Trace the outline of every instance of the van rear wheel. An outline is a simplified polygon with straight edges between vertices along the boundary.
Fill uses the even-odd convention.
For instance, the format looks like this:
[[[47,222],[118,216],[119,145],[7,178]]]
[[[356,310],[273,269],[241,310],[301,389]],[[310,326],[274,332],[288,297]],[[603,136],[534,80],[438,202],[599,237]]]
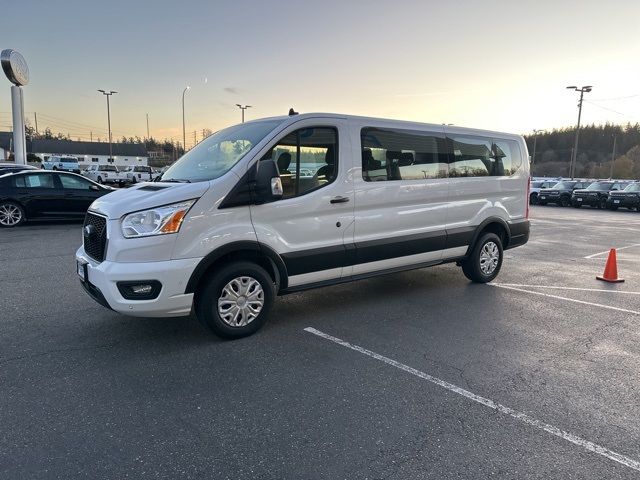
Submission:
[[[265,323],[274,300],[275,294],[275,285],[268,273],[262,267],[250,262],[234,262],[223,267],[208,277],[197,293],[195,310],[199,321],[207,328],[220,337],[233,339],[248,336],[260,329]]]
[[[480,237],[468,258],[462,262],[462,269],[465,276],[470,280],[476,283],[486,283],[491,281],[499,274],[503,259],[503,248],[501,239],[495,233],[486,233]]]

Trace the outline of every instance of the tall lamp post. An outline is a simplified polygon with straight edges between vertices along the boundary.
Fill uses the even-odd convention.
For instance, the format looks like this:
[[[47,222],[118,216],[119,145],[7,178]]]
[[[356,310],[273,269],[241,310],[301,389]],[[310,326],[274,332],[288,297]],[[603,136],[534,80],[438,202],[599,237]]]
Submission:
[[[240,108],[242,112],[242,123],[244,123],[245,119],[245,110],[252,107],[251,105],[247,105],[243,106],[240,104],[236,104],[236,106]]]
[[[185,120],[185,96],[186,92],[190,89],[190,86],[186,86],[182,94],[182,112],[183,134],[183,151],[186,152],[186,139]]]
[[[537,141],[537,137],[539,133],[543,132],[543,130],[539,130],[533,129],[534,135],[534,142],[532,159],[531,164],[531,170],[533,170],[533,168],[535,161],[536,153]]]
[[[112,144],[112,136],[110,124],[110,106],[109,97],[114,94],[119,93],[115,91],[107,91],[100,89],[97,91],[106,96],[107,103],[108,123],[108,127],[109,149],[109,160],[113,163]]]
[[[580,127],[581,113],[583,101],[583,97],[584,93],[592,92],[592,86],[583,86],[579,88],[576,86],[568,86],[565,88],[574,90],[580,93],[580,97],[578,105],[579,112],[578,113],[578,118],[575,137],[575,142],[572,154],[570,165],[570,176],[572,180],[574,179],[575,167],[576,162],[578,153],[579,135]]]

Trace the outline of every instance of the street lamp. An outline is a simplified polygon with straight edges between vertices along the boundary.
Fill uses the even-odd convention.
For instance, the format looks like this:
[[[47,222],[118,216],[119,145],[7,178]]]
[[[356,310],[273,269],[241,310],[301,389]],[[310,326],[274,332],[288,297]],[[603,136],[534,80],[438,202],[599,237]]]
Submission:
[[[114,94],[119,93],[115,91],[107,91],[100,89],[97,91],[106,96],[107,103],[108,121],[108,126],[109,148],[109,160],[113,161],[112,146],[112,136],[110,124],[110,108],[109,97]]]
[[[534,142],[532,159],[531,164],[531,168],[532,170],[535,162],[536,151],[537,143],[537,135],[545,130],[537,130],[535,129],[533,130],[534,134]]]
[[[190,86],[185,86],[187,87],[183,90],[182,97],[182,112],[183,134],[183,147],[185,153],[186,151],[186,140],[185,119],[185,96],[186,92],[190,89]]]
[[[240,104],[236,104],[236,106],[240,108],[242,112],[242,123],[244,123],[245,119],[245,110],[252,107],[251,105],[247,105],[243,106]]]
[[[583,101],[583,97],[584,93],[592,92],[592,86],[583,86],[579,88],[576,86],[568,86],[565,88],[580,92],[580,97],[578,105],[579,110],[575,138],[575,142],[572,154],[570,165],[570,176],[573,181],[575,170],[575,166],[577,158],[578,151],[579,133],[580,127],[581,113]]]

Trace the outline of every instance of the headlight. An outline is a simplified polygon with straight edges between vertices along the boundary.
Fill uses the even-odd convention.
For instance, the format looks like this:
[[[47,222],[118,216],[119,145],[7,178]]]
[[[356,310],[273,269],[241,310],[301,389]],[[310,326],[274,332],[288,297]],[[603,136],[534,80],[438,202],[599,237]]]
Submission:
[[[129,238],[160,235],[179,232],[183,220],[189,210],[195,202],[195,199],[182,202],[154,208],[129,214],[124,217],[121,226],[124,237]]]

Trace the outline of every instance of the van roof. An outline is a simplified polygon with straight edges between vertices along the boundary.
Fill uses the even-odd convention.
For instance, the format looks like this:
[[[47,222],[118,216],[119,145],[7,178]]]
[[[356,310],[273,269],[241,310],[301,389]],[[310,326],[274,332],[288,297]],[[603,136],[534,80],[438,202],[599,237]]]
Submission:
[[[304,119],[313,118],[328,118],[349,120],[364,124],[371,124],[371,126],[382,126],[387,123],[389,127],[399,127],[419,129],[428,128],[431,130],[438,130],[446,127],[448,132],[462,134],[497,135],[504,137],[518,139],[523,137],[518,134],[481,129],[450,125],[428,123],[412,121],[372,117],[322,112],[310,112],[293,115],[286,115],[262,118],[249,121],[245,123],[249,123],[270,120],[278,120],[291,124]]]

